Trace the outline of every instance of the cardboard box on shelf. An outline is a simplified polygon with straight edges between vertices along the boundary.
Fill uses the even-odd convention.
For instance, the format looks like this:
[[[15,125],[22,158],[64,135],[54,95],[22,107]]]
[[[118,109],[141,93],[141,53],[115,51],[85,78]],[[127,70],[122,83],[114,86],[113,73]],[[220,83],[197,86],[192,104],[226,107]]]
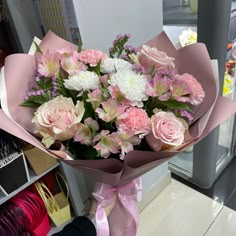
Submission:
[[[50,168],[56,165],[57,164],[57,160],[44,152],[37,148],[34,148],[24,151],[25,156],[36,175],[40,175],[41,174]]]

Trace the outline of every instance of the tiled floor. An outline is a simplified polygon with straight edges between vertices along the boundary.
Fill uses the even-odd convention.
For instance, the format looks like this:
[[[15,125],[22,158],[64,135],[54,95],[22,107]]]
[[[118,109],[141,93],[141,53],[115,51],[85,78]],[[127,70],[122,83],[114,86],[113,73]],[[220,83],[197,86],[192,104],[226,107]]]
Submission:
[[[236,226],[234,223],[236,220],[236,212],[209,198],[187,186],[173,179],[172,183],[168,185],[166,189],[150,204],[140,213],[139,220],[138,236],[231,236],[236,235]]]
[[[236,157],[233,158],[233,159],[221,174],[216,181],[213,186],[209,189],[202,189],[179,177],[173,174],[172,175],[173,178],[196,190],[224,205],[234,210],[236,210]]]

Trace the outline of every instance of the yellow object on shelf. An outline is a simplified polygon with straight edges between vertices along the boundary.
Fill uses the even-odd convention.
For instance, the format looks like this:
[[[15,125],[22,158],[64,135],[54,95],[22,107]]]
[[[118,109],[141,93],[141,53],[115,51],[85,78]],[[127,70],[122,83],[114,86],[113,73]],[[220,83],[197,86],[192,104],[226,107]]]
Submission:
[[[57,227],[71,220],[71,214],[69,202],[68,200],[69,196],[69,189],[67,184],[64,178],[61,174],[57,173],[56,175],[57,181],[61,190],[61,192],[55,195],[54,196],[43,182],[39,181],[35,183],[35,186],[37,190],[45,205],[47,212],[49,216],[53,222]],[[60,183],[58,179],[58,176],[62,179],[67,189],[66,197],[61,187]]]
[[[197,33],[191,29],[189,27],[189,29],[182,31],[181,35],[179,35],[179,37],[180,43],[182,47],[186,46],[190,44],[196,43],[197,41]]]
[[[225,73],[224,79],[223,92],[223,96],[227,96],[228,94],[232,93],[233,87],[234,89],[234,84],[233,79],[226,71]]]

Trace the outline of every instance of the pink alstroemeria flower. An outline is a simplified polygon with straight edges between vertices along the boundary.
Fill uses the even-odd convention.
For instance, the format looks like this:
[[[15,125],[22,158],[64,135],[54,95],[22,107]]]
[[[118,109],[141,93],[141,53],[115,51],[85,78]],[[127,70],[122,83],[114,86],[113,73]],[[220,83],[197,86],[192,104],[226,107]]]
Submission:
[[[100,152],[101,157],[106,158],[108,158],[111,153],[113,153],[115,154],[119,152],[118,148],[114,135],[112,134],[109,135],[109,132],[111,131],[106,130],[102,130],[101,133],[95,136],[94,141],[95,142],[99,141],[94,147],[96,150]]]
[[[106,89],[109,85],[108,80],[110,79],[110,75],[106,74],[102,76],[100,76],[101,85],[102,83],[103,87],[106,87]]]
[[[133,146],[138,145],[140,144],[141,140],[138,136],[135,136],[133,132],[128,132],[122,133],[118,132],[114,134],[115,136],[115,140],[121,150],[120,159],[123,160],[124,160],[125,155],[129,152],[133,150]]]
[[[74,141],[79,142],[82,144],[89,145],[94,145],[94,140],[93,142],[94,137],[93,133],[99,129],[99,126],[97,122],[91,118],[86,118],[83,125],[81,122],[78,126],[77,132],[76,133],[74,137]]]
[[[85,71],[87,70],[87,66],[82,63],[83,62],[78,61],[78,59],[74,56],[70,56],[72,57],[63,57],[61,61],[61,65],[64,70],[70,75],[74,75],[75,74],[80,72],[78,71]]]
[[[153,79],[153,81],[147,84],[146,89],[146,93],[150,96],[154,97],[158,97],[158,99],[162,101],[166,101],[169,99],[170,95],[170,86],[172,82],[170,79],[166,78],[160,78],[156,76]]]
[[[126,108],[126,106],[123,106],[119,104],[116,100],[111,98],[112,99],[108,99],[106,102],[102,102],[102,108],[104,109],[98,108],[95,110],[97,113],[100,119],[105,120],[103,121],[109,122],[116,118],[120,115],[123,114]]]
[[[72,47],[68,46],[68,47],[63,48],[56,50],[56,52],[63,56],[68,57],[74,56],[79,54],[77,53],[79,52],[75,51],[76,50]]]
[[[197,80],[197,79],[190,74],[186,73],[185,73],[182,75],[177,77],[178,79],[179,80],[185,82],[188,86],[190,90],[189,98],[189,102],[194,105],[198,105],[198,104],[202,103],[204,96],[205,98],[205,93],[201,85]]]
[[[173,82],[171,86],[171,90],[172,94],[171,95],[175,100],[183,102],[188,102],[194,105],[196,105],[200,104],[205,96],[205,93],[201,85],[191,74],[186,73],[182,75],[176,75],[176,79]]]
[[[132,101],[129,101],[121,91],[118,85],[114,85],[116,86],[109,86],[108,89],[111,96],[111,97],[121,104],[124,105],[130,106],[131,102]]]
[[[96,110],[100,105],[102,101],[102,95],[103,95],[100,89],[97,89],[93,90],[94,91],[88,93],[88,99],[86,101],[91,103],[93,107],[94,110]]]
[[[177,79],[173,81],[170,87],[171,93],[171,97],[176,100],[182,102],[190,102],[189,95],[191,92],[190,88],[186,82],[179,79]]]
[[[38,67],[38,71],[41,75],[46,77],[50,77],[57,74],[59,72],[60,66],[59,62],[61,57],[60,54],[56,53],[50,53],[48,49],[45,54],[37,54]]]

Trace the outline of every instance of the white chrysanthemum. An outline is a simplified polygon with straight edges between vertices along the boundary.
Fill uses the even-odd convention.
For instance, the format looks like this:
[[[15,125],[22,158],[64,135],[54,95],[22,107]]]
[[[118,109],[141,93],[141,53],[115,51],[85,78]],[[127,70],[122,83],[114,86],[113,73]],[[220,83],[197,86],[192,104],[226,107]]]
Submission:
[[[111,73],[122,70],[131,70],[131,66],[132,67],[130,63],[122,59],[116,58],[106,58],[101,64],[101,72],[106,73]]]
[[[95,72],[85,71],[81,71],[77,74],[69,76],[69,79],[64,81],[64,84],[67,89],[79,91],[84,90],[93,90],[99,88],[100,84],[100,80],[96,73]]]
[[[111,78],[109,82],[112,86],[118,85],[121,91],[126,97],[128,99],[131,101],[133,106],[143,107],[143,102],[141,101],[146,101],[148,98],[147,93],[146,95],[145,89],[147,82],[147,78],[143,75],[138,74],[133,71],[129,70],[124,70],[126,71],[119,71],[111,76]]]

